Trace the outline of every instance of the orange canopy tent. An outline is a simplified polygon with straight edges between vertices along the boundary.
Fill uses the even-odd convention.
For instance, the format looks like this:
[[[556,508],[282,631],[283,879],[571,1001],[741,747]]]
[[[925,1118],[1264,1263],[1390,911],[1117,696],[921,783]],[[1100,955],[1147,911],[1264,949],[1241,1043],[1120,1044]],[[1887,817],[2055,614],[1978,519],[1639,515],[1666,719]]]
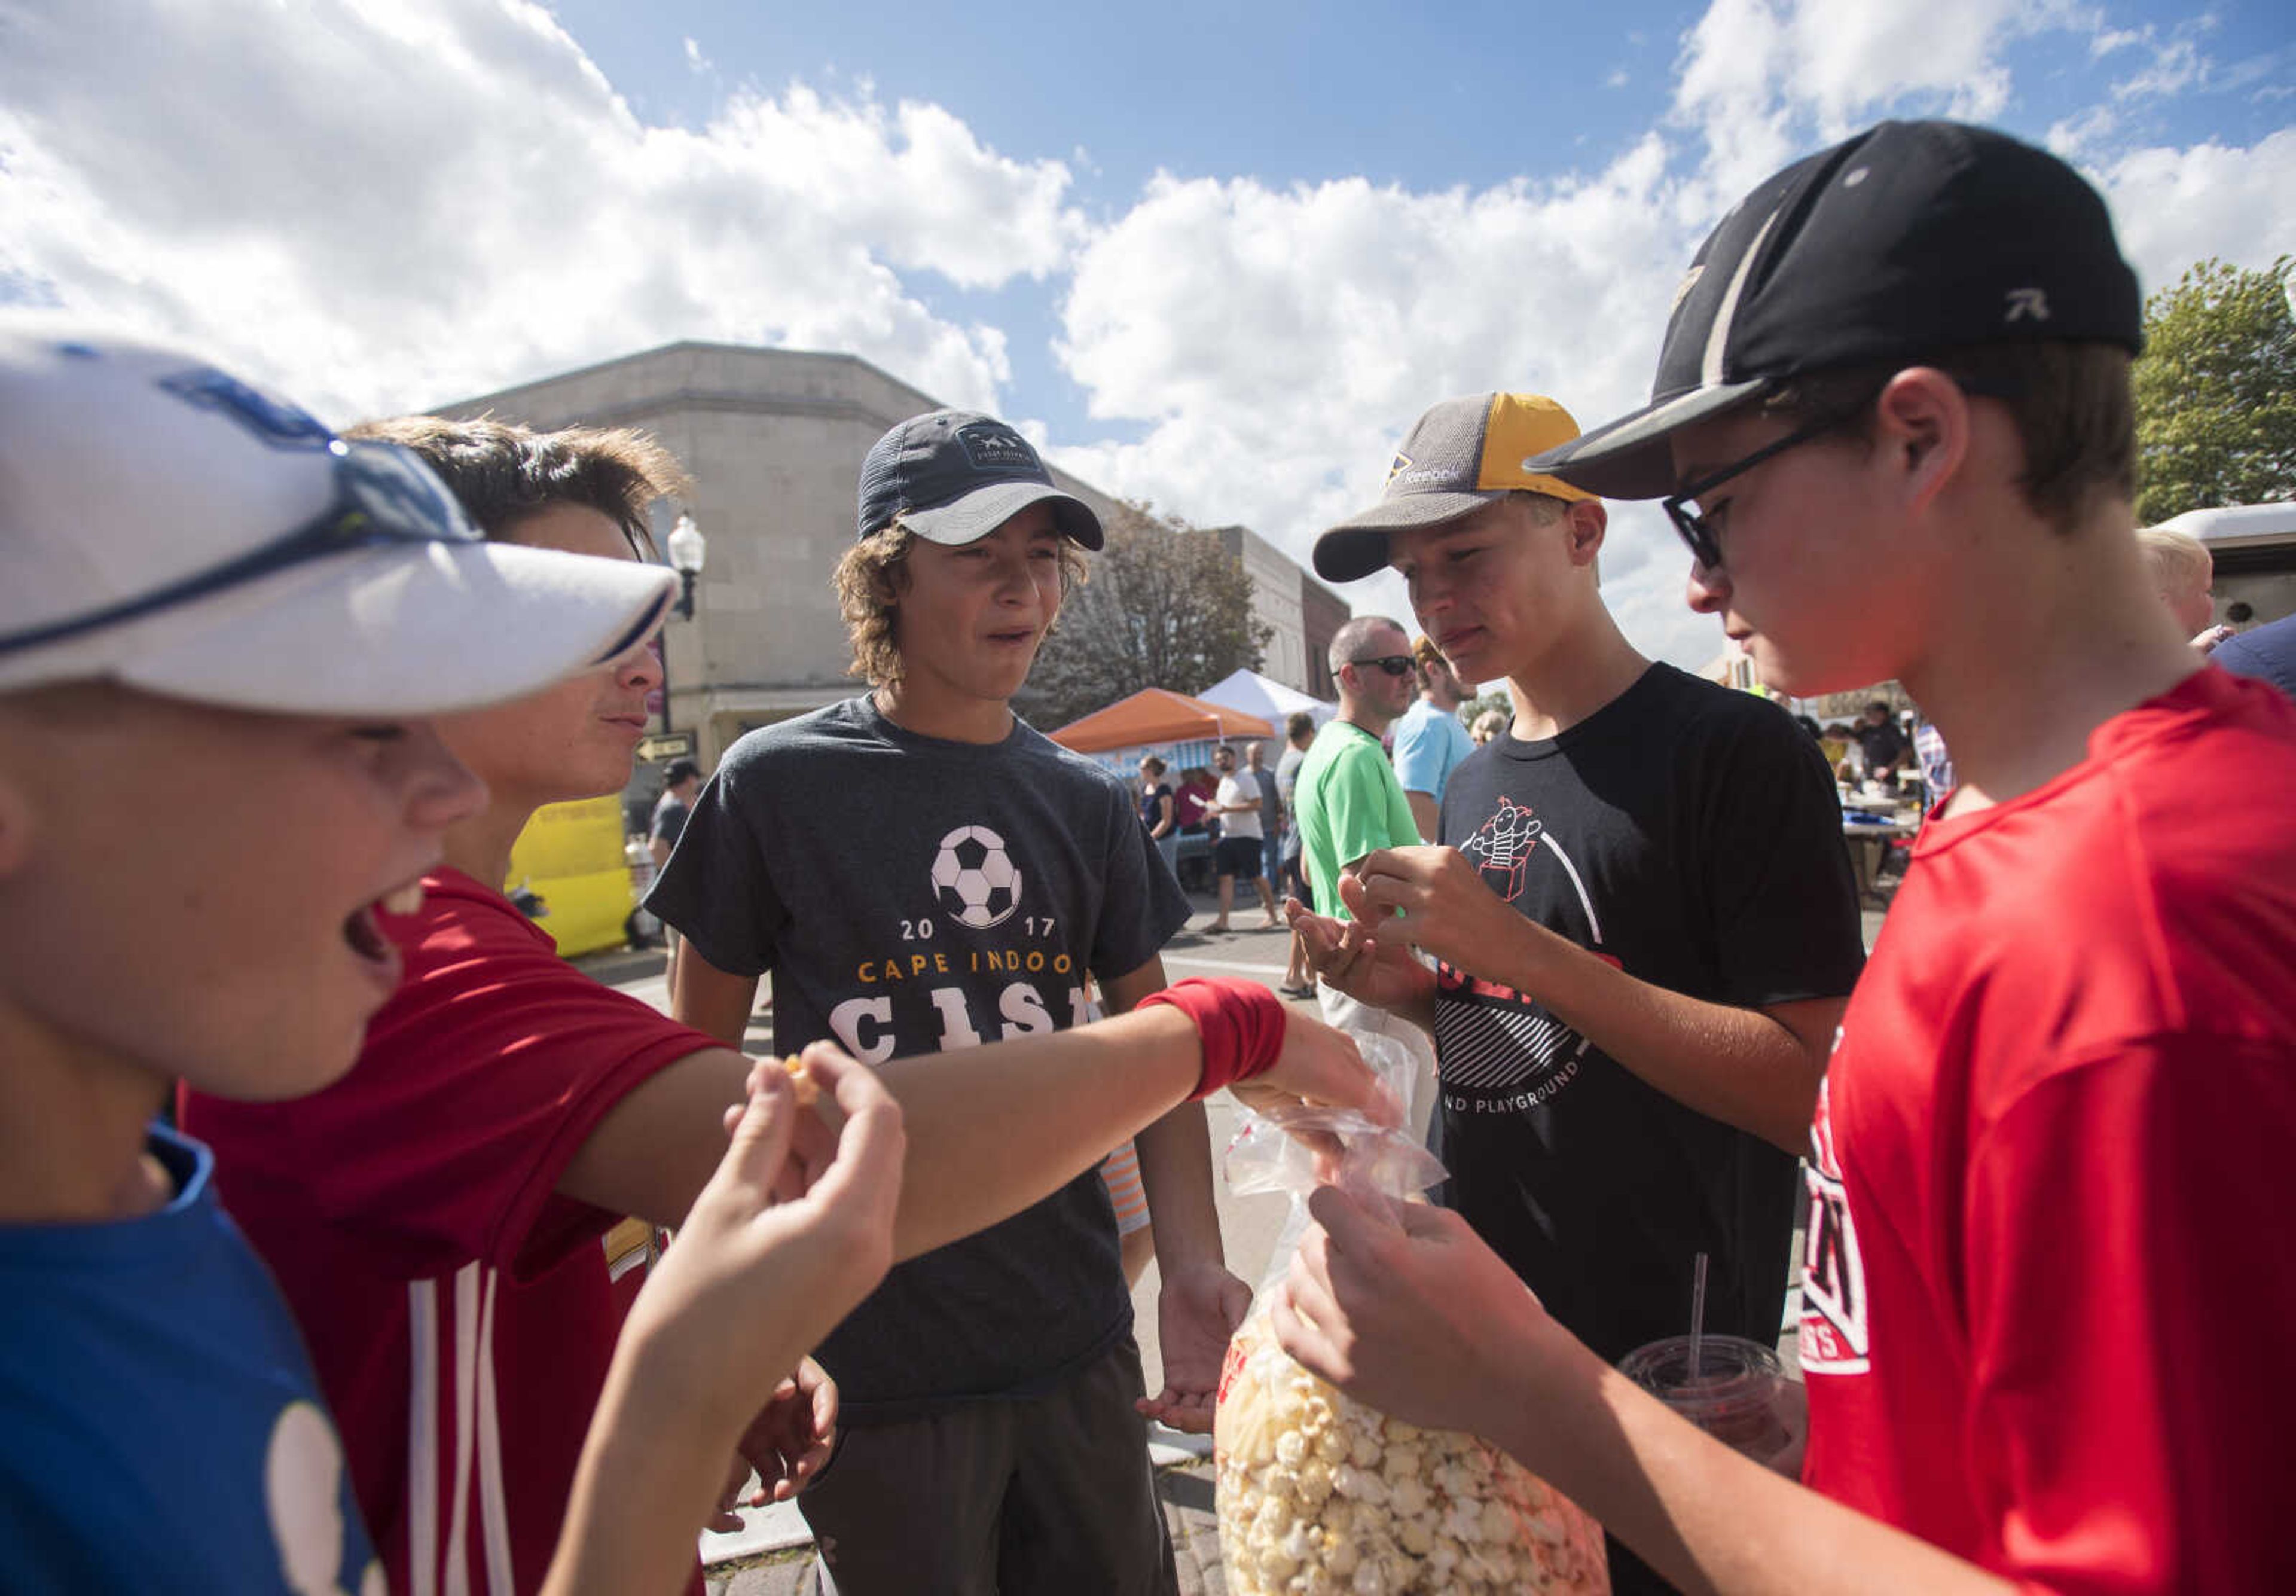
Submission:
[[[1136,746],[1231,736],[1264,737],[1273,736],[1274,727],[1259,717],[1164,689],[1151,687],[1049,733],[1052,740],[1077,753],[1095,753]]]

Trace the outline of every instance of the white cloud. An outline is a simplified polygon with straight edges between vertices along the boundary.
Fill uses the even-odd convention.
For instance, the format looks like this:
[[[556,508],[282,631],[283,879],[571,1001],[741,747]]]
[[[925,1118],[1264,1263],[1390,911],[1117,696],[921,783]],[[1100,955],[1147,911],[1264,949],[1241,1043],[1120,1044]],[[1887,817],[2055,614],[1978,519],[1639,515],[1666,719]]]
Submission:
[[[2120,119],[2118,111],[2109,104],[2095,104],[2052,124],[2042,141],[2046,147],[2066,160],[2078,161],[2084,152],[2103,145],[2119,129]]]
[[[2117,101],[2163,97],[2177,95],[2204,81],[2210,65],[2190,37],[2178,37],[2152,47],[2151,62],[2129,78],[2115,83],[2111,91]]]
[[[2118,143],[2134,136],[2125,131],[2132,119],[2141,124],[2159,105],[2195,91],[2223,91],[2236,88],[2269,66],[2269,57],[2237,63],[2231,71],[2223,71],[2201,50],[2198,40],[2215,28],[2214,18],[2205,15],[2179,23],[2164,43],[2155,24],[2147,23],[2136,29],[2114,29],[2092,18],[2091,59],[2124,51],[2140,51],[2144,63],[2111,85],[2103,98],[2052,123],[2044,141],[2049,148],[2067,159],[2096,160],[2108,157]]]
[[[2148,293],[2173,284],[2188,267],[2213,256],[2255,269],[2296,247],[2296,128],[2289,127],[2243,148],[2209,142],[2186,148],[2153,147],[2129,152],[2094,173],[2108,198],[2122,247]]]
[[[1734,197],[1813,144],[1834,142],[1884,113],[1944,115],[1975,120],[1997,119],[2012,98],[2012,78],[2004,53],[2016,40],[2055,28],[2095,29],[2095,21],[2065,0],[1870,0],[1850,6],[1823,0],[1715,0],[1685,37],[1677,66],[1676,119],[1697,128],[1708,143],[1710,172],[1718,193]]]
[[[549,14],[522,0],[374,0],[365,4],[159,6],[81,0],[37,18],[12,18],[0,79],[0,277],[85,310],[225,347],[253,370],[336,414],[445,399],[684,336],[852,350],[956,402],[992,405],[1010,372],[1002,331],[936,317],[904,284],[899,273],[932,271],[964,288],[1059,270],[1082,224],[1064,205],[1070,174],[1060,162],[1003,158],[939,107],[827,100],[801,86],[775,97],[737,93],[701,131],[644,125]]]

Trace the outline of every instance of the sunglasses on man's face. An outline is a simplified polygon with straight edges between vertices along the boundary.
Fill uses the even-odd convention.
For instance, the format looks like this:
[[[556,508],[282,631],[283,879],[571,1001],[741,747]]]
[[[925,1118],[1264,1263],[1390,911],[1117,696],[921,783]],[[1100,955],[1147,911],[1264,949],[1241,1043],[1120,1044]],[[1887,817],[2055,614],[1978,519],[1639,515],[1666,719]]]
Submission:
[[[1414,662],[1409,654],[1398,654],[1351,660],[1349,663],[1359,667],[1375,667],[1390,677],[1400,678],[1413,670]]]

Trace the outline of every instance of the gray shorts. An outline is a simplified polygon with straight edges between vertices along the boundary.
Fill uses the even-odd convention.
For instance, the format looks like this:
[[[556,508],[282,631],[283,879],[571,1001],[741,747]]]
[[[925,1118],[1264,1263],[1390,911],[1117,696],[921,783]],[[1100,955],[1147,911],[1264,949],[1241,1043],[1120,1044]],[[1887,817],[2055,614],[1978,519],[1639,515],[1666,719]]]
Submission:
[[[1177,1569],[1146,1451],[1146,1423],[1132,1405],[1144,1393],[1136,1344],[1129,1337],[1043,1398],[973,1403],[923,1419],[845,1429],[832,1463],[798,1500],[840,1596],[1176,1596]]]

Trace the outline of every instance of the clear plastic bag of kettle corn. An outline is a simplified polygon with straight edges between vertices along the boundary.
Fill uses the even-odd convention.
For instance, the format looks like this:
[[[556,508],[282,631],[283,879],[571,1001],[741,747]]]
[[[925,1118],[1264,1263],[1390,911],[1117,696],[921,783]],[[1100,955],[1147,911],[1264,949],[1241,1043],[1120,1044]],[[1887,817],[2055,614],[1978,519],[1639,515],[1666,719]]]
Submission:
[[[1267,1308],[1307,1225],[1306,1195],[1330,1180],[1400,1199],[1414,1197],[1443,1176],[1440,1165],[1401,1132],[1383,1129],[1351,1111],[1300,1109],[1272,1117],[1247,1114],[1226,1155],[1227,1181],[1236,1193],[1283,1190],[1294,1206],[1250,1314],[1230,1343],[1219,1385],[1214,1433],[1218,1518],[1226,1584],[1233,1596],[1414,1596],[1417,1593],[1603,1592],[1609,1591],[1603,1534],[1590,1516],[1490,1444],[1462,1432],[1426,1430],[1384,1416],[1312,1375],[1277,1345]],[[1365,1056],[1408,1103],[1410,1059],[1385,1037],[1357,1035]],[[1322,1169],[1301,1136],[1324,1149]]]

